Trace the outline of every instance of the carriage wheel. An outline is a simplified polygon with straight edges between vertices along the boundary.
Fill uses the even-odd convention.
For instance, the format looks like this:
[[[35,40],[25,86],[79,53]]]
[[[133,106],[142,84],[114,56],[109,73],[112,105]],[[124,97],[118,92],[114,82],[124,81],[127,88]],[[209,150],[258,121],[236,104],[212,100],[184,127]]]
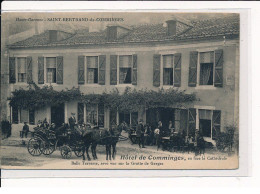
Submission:
[[[44,143],[43,148],[43,152],[41,152],[45,155],[49,155],[52,154],[55,150],[55,145],[51,145],[50,143]]]
[[[83,147],[79,146],[76,146],[74,152],[77,157],[82,157],[83,155]]]
[[[31,138],[28,143],[28,144],[27,148],[29,153],[33,156],[40,156],[42,154],[43,150],[43,141],[41,139],[37,138]]]
[[[70,147],[66,145],[62,146],[60,149],[61,155],[63,159],[67,159],[71,158],[72,154],[72,151]]]

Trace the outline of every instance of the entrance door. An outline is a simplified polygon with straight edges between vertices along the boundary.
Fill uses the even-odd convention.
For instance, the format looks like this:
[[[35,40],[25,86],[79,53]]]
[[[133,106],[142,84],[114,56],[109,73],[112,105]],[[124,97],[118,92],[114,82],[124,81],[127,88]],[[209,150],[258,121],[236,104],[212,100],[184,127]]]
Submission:
[[[205,137],[211,137],[211,120],[205,119],[200,119],[199,123],[200,122],[199,126],[200,124],[200,130],[204,138]]]
[[[55,123],[56,126],[61,126],[62,124],[63,122],[64,124],[64,103],[54,106],[51,107],[51,123]]]
[[[168,129],[169,121],[172,121],[173,125],[174,123],[174,109],[172,108],[155,108],[147,110],[146,116],[146,120],[148,124],[152,125],[153,128],[156,128],[158,125],[158,121],[161,121],[163,125],[163,129]]]
[[[173,121],[172,122],[174,126],[174,109],[172,108],[162,108],[160,111],[160,119],[162,123],[163,127],[164,130],[168,130],[169,125],[169,121]]]

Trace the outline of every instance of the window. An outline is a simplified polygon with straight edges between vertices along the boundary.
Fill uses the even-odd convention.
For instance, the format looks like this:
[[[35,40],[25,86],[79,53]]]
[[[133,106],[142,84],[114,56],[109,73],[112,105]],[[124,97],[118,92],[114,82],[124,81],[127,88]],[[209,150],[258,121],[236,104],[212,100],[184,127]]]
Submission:
[[[87,83],[90,84],[97,84],[98,82],[98,56],[89,56],[91,57],[87,57]]]
[[[213,85],[213,78],[214,60],[214,53],[213,51],[211,52],[204,52],[200,53],[200,74],[199,81],[200,85]]]
[[[119,113],[119,122],[120,124],[124,122],[126,122],[128,125],[129,127],[130,123],[130,113]]]
[[[31,124],[35,124],[35,112],[34,110],[30,110],[22,109],[18,110],[17,108],[13,107],[12,110],[12,123],[16,124],[21,123],[27,122],[27,123]]]
[[[137,126],[138,122],[138,112],[133,112],[131,113],[119,113],[119,124],[123,123],[121,122],[126,122],[128,126],[135,127]]]
[[[26,58],[24,57],[18,57],[17,60],[17,64],[18,78],[18,82],[27,82],[26,75]]]
[[[100,127],[104,127],[104,105],[102,104],[87,104],[86,107],[86,122],[91,124],[94,125],[98,125]]]
[[[57,67],[56,62],[57,64],[56,59],[56,57],[48,57],[46,58],[46,62],[47,76],[46,74],[47,79],[47,83],[56,83],[56,69]]]
[[[173,61],[173,55],[163,55],[163,85],[173,85],[173,73],[174,69],[173,66],[174,68]]]
[[[119,56],[119,84],[131,84],[132,82],[132,55],[125,55],[123,56]]]

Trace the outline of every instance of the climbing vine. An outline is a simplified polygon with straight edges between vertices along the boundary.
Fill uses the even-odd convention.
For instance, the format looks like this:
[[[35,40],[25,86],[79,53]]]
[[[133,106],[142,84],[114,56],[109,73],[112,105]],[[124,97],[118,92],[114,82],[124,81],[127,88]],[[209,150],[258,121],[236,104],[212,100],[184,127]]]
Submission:
[[[48,105],[54,106],[55,105],[74,100],[88,104],[95,104],[102,103],[107,107],[111,109],[115,109],[119,110],[123,112],[131,112],[136,111],[141,108],[147,108],[166,107],[173,106],[179,103],[190,103],[196,100],[196,94],[187,94],[183,91],[178,90],[172,88],[167,90],[161,89],[157,91],[149,90],[133,90],[129,87],[126,87],[125,91],[122,94],[116,89],[110,92],[105,92],[101,94],[84,94],[80,92],[79,88],[75,88],[58,91],[53,89],[53,87],[49,86],[45,86],[41,88],[34,83],[29,85],[29,90],[22,89],[16,90],[12,93],[12,97],[10,99],[10,106],[25,109],[38,109]]]

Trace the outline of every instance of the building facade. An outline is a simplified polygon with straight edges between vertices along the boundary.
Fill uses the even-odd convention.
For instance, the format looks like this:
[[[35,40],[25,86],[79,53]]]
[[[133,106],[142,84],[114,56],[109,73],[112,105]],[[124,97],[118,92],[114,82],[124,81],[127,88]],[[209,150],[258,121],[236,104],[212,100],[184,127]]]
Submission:
[[[20,88],[26,88],[29,82],[33,81],[39,86],[51,85],[54,89],[59,91],[68,88],[77,87],[85,94],[101,94],[105,91],[109,92],[116,89],[121,93],[128,87],[138,90],[146,89],[150,90],[167,89],[185,90],[187,94],[196,93],[197,101],[182,107],[164,107],[153,109],[142,109],[137,112],[127,113],[122,113],[110,110],[99,104],[93,105],[87,105],[74,100],[56,107],[48,106],[38,110],[20,110],[13,108],[8,109],[9,118],[13,124],[14,134],[20,130],[23,122],[27,121],[32,125],[45,118],[52,123],[68,122],[71,113],[75,113],[77,121],[95,123],[102,127],[108,128],[112,124],[118,124],[124,121],[133,126],[141,119],[152,125],[161,120],[166,127],[169,121],[173,121],[175,130],[180,132],[187,131],[191,128],[200,129],[204,137],[214,139],[216,131],[225,131],[225,127],[231,125],[238,126],[239,116],[239,16],[233,15],[209,20],[195,20],[188,23],[177,19],[167,20],[165,24],[143,25],[130,28],[123,26],[107,26],[106,30],[99,32],[85,32],[81,34],[75,34],[54,30],[50,30],[22,41],[9,45],[9,62],[8,66],[9,72],[8,96],[11,96],[11,92]]]

